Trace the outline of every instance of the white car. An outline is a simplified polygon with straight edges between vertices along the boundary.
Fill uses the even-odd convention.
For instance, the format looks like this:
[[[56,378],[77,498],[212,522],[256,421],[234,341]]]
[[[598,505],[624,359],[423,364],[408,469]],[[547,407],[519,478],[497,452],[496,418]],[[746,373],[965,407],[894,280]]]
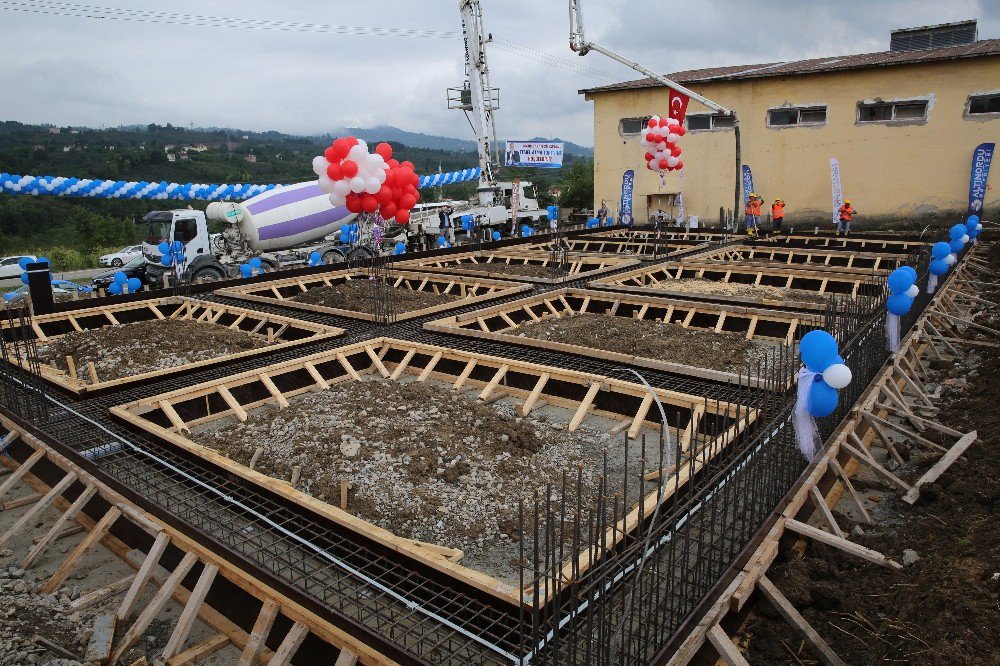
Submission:
[[[114,267],[120,267],[137,257],[142,257],[142,244],[126,247],[117,252],[104,255],[98,258],[101,266]]]
[[[19,278],[23,272],[19,264],[21,259],[26,257],[33,261],[37,258],[31,255],[19,255],[0,258],[0,278]]]

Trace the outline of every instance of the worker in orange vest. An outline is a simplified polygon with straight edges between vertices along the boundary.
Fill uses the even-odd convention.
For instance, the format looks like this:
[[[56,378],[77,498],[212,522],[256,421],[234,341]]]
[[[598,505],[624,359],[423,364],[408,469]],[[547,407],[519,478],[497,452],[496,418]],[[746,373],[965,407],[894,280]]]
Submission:
[[[838,210],[839,218],[836,233],[839,236],[842,230],[845,236],[849,233],[852,219],[854,215],[858,214],[858,210],[854,209],[849,199],[845,199],[843,204]]]
[[[785,202],[780,198],[776,198],[771,208],[774,230],[780,233],[782,230],[784,215]]]
[[[746,222],[747,232],[748,236],[756,236],[758,232],[761,209],[761,200],[756,194],[751,192],[745,207]]]

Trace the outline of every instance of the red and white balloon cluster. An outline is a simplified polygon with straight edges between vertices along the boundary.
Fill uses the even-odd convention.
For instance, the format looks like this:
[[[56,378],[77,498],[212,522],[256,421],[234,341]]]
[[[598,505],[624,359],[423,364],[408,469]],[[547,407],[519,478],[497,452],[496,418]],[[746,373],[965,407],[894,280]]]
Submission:
[[[642,145],[647,149],[644,158],[649,169],[655,171],[668,171],[679,170],[683,168],[683,163],[680,158],[681,152],[678,141],[686,132],[682,124],[673,118],[653,116],[649,121],[641,140]]]
[[[378,143],[374,153],[369,153],[367,143],[352,136],[335,139],[322,155],[314,157],[312,165],[321,189],[329,194],[330,201],[335,206],[346,206],[351,213],[373,213],[378,211],[384,220],[395,219],[400,225],[409,222],[411,210],[420,199],[418,188],[419,179],[411,162],[406,161],[401,163],[392,158],[392,147],[387,143]]]

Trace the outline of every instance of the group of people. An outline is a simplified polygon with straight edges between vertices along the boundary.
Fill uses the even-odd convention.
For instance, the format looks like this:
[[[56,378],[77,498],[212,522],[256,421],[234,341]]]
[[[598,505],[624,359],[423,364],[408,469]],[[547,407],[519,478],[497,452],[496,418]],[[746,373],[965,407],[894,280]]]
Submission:
[[[760,234],[760,224],[764,202],[763,196],[750,192],[745,208],[746,228],[748,236],[755,237]],[[846,199],[838,210],[838,222],[836,230],[837,237],[842,233],[846,236],[850,231],[851,222],[858,211],[854,209],[850,200]],[[774,232],[781,233],[785,216],[785,203],[783,199],[777,197],[771,207],[771,215]]]

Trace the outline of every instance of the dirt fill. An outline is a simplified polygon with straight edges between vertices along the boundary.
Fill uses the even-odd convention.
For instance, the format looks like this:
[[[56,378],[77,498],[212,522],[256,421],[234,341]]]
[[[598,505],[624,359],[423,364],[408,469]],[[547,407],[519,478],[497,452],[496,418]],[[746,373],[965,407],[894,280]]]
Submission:
[[[486,263],[462,263],[446,267],[467,271],[480,271],[498,274],[517,276],[535,277],[549,279],[559,279],[567,277],[567,271],[552,267],[533,264],[513,263],[507,264],[502,261]]]
[[[373,290],[366,280],[352,280],[333,286],[316,287],[290,299],[297,302],[370,314],[374,312]],[[426,308],[457,300],[460,297],[449,294],[437,294],[432,291],[419,291],[403,288],[396,288],[391,291],[398,312],[407,312]]]
[[[268,346],[267,340],[220,325],[189,320],[167,319],[116,325],[70,333],[37,345],[41,363],[54,362],[58,368],[68,372],[65,356],[72,355],[79,376],[86,376],[86,363],[93,361],[99,377],[102,381],[132,376],[152,371],[178,367],[187,364]]]
[[[717,333],[698,329],[686,328],[678,324],[603,315],[584,313],[558,319],[551,318],[522,325],[512,334],[523,334],[527,337],[594,348],[709,369],[733,372],[758,363],[767,353],[768,345],[746,340],[744,335],[724,332]]]
[[[645,285],[650,288],[696,293],[726,295],[765,300],[816,302],[825,302],[829,299],[829,295],[824,296],[812,291],[788,289],[771,286],[721,282],[699,278],[682,278],[682,279],[663,280],[658,283]]]

